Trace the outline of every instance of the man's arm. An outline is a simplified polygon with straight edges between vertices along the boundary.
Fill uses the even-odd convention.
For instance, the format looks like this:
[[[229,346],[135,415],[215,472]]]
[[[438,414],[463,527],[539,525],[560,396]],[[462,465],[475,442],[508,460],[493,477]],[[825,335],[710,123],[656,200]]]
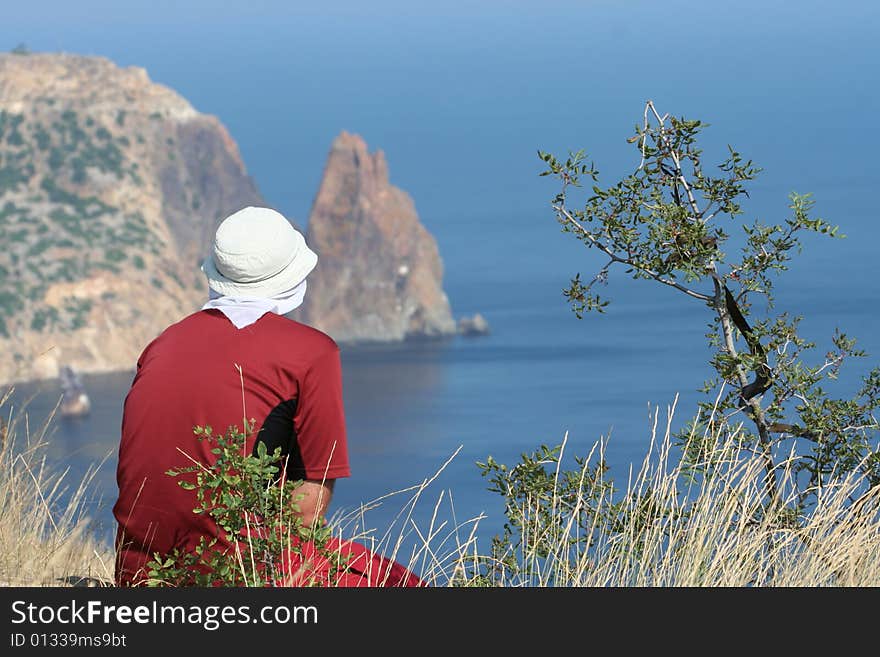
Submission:
[[[303,526],[309,527],[321,526],[326,522],[325,517],[332,495],[335,479],[325,480],[306,480],[295,490],[294,497],[301,497],[296,502],[300,510]]]

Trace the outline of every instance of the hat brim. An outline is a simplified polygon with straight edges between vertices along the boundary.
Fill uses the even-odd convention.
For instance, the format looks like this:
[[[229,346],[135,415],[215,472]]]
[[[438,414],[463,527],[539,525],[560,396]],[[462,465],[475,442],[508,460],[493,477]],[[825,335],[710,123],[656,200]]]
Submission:
[[[213,257],[209,255],[202,263],[201,268],[207,278],[209,287],[224,296],[248,297],[253,298],[268,298],[288,291],[303,281],[315,267],[317,263],[317,254],[302,243],[301,250],[291,262],[282,270],[273,276],[256,282],[244,283],[231,280],[218,271],[214,262]]]

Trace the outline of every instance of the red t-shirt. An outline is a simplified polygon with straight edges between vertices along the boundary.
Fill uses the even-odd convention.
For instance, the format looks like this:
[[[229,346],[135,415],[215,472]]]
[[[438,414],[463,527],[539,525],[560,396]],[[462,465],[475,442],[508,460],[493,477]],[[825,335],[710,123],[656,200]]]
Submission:
[[[175,548],[193,549],[202,535],[217,536],[216,524],[204,514],[192,513],[197,503],[194,492],[179,487],[179,478],[164,474],[170,469],[191,466],[190,456],[201,463],[212,463],[211,444],[196,437],[192,427],[210,425],[216,436],[233,424],[242,429],[244,420],[255,419],[255,432],[249,436],[246,448],[251,453],[257,440],[266,441],[270,454],[277,445],[288,455],[288,479],[333,479],[350,476],[345,428],[339,348],[329,336],[315,329],[270,312],[253,324],[239,330],[217,309],[198,312],[169,327],[146,348],[137,362],[137,372],[125,401],[117,473],[119,496],[113,510],[118,523],[116,579],[122,585],[139,582],[142,567],[158,552],[165,555]]]

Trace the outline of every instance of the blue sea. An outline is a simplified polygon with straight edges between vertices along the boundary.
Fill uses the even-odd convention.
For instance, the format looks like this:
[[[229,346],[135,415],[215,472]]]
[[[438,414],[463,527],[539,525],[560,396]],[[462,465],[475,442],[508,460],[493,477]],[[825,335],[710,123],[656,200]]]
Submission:
[[[438,501],[437,522],[452,527],[484,513],[479,533],[488,537],[502,526],[500,498],[489,493],[475,463],[489,456],[510,464],[522,453],[567,439],[567,452],[584,455],[603,437],[612,474],[621,482],[646,454],[653,413],[679,398],[674,427],[691,418],[710,370],[704,333],[710,317],[701,302],[613,270],[606,294],[613,302],[605,314],[576,319],[561,293],[576,272],[590,278],[604,261],[560,230],[548,203],[558,189],[541,171],[536,152],[586,149],[607,185],[638,166],[638,152],[626,142],[650,98],[662,112],[704,120],[705,163],[721,163],[728,143],[764,169],[743,206],[747,220],[784,221],[790,191],[814,193],[816,215],[841,226],[842,240],[812,237],[778,284],[776,309],[804,316],[803,335],[817,342],[816,359],[821,359],[837,326],[856,338],[871,356],[846,366],[835,389],[846,395],[880,358],[878,174],[876,118],[880,109],[880,6],[866,0],[833,3],[753,0],[721,4],[692,0],[604,2],[264,2],[188,3],[83,1],[20,3],[0,26],[0,46],[104,55],[119,64],[145,67],[152,79],[176,89],[200,111],[217,115],[235,137],[246,165],[266,200],[304,226],[331,141],[342,129],[357,133],[386,154],[392,182],[411,194],[424,225],[436,237],[445,268],[444,285],[456,317],[481,312],[492,326],[490,336],[343,349],[344,389],[353,477],[338,484],[332,506],[340,512],[422,482],[447,464],[422,495],[415,518],[423,533]],[[95,408],[87,419],[50,421],[51,455],[70,467],[72,478],[103,458],[95,483],[94,515],[106,536],[112,529],[115,457],[122,403],[133,372],[85,377]],[[32,433],[45,421],[59,394],[55,382],[18,386],[13,402],[19,407],[32,396],[27,412]],[[409,494],[389,498],[366,515],[380,532],[393,525]]]

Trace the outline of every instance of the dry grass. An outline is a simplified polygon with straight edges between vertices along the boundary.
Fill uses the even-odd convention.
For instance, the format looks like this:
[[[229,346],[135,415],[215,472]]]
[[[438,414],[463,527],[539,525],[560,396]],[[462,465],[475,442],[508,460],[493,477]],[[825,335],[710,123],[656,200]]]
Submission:
[[[477,546],[478,530],[482,515],[462,521],[457,520],[451,491],[442,491],[432,503],[427,497],[432,485],[460,451],[460,446],[435,473],[414,486],[384,495],[353,510],[335,513],[329,520],[337,537],[362,543],[371,551],[398,562],[420,577],[428,586],[448,586]],[[391,504],[400,507],[387,527],[377,528],[371,520],[371,511]],[[430,518],[425,525],[415,519],[417,508],[423,504],[430,504]],[[377,579],[381,582],[386,573],[379,573]]]
[[[674,405],[658,438],[656,417],[644,462],[618,493],[590,494],[600,484],[589,476],[591,461],[603,456],[603,445],[598,443],[583,470],[574,515],[557,500],[551,500],[551,522],[540,521],[539,504],[527,502],[520,507],[523,530],[514,568],[494,584],[507,587],[692,586],[733,587],[754,586],[812,587],[821,586],[880,586],[880,486],[868,491],[856,473],[841,473],[834,483],[816,492],[817,506],[797,524],[786,522],[783,513],[768,512],[762,459],[742,449],[735,433],[718,442],[707,459],[712,461],[717,476],[693,483],[683,465],[674,458],[670,433]],[[92,481],[89,475],[67,496],[64,490],[64,474],[47,467],[44,442],[27,437],[18,450],[13,447],[17,426],[11,419],[4,424],[0,457],[0,583],[7,585],[67,585],[83,577],[112,580],[113,554],[90,536],[88,521],[81,512]],[[364,543],[368,548],[403,563],[433,586],[485,585],[486,560],[478,541],[480,517],[457,523],[450,493],[443,491],[431,505],[430,519],[424,527],[414,520],[416,506],[425,503],[426,494],[447,463],[422,483],[330,518],[339,536]],[[402,506],[390,527],[377,530],[370,521],[370,510],[391,503]],[[596,539],[588,548],[576,518],[598,497],[600,504],[591,530]],[[777,475],[784,491],[793,491],[792,460],[780,462]],[[650,507],[665,509],[645,522],[619,510]],[[539,555],[531,548],[538,539],[552,547],[549,555]]]
[[[829,485],[816,491],[816,507],[794,524],[784,509],[794,499],[795,481],[791,457],[776,466],[782,500],[768,506],[763,459],[755,453],[743,450],[736,432],[718,440],[712,453],[707,455],[717,474],[694,483],[683,463],[672,460],[671,424],[674,406],[669,410],[664,434],[658,442],[656,416],[649,450],[641,468],[619,495],[602,494],[592,530],[597,539],[589,548],[573,517],[586,508],[592,489],[600,483],[589,479],[589,459],[583,472],[576,513],[554,513],[549,523],[539,512],[539,502],[530,499],[518,509],[523,529],[519,553],[513,555],[519,568],[506,568],[501,586],[665,587],[680,586],[742,587],[751,586],[814,587],[822,586],[873,587],[880,585],[880,487],[870,488],[857,473],[842,473]],[[474,552],[460,564],[464,584],[476,582],[473,575],[481,560]],[[539,556],[533,548],[540,541],[553,547],[549,555]],[[663,509],[646,521],[632,510]],[[555,498],[550,508],[564,508]],[[611,507],[618,502],[625,511]],[[594,453],[601,457],[602,445]]]
[[[73,485],[68,484],[65,470],[56,470],[47,461],[47,445],[44,439],[49,420],[36,435],[31,435],[26,415],[7,411],[10,391],[0,401],[0,528],[0,586],[56,586],[91,585],[112,581],[113,561],[112,551],[92,536],[89,518],[84,514],[96,468],[91,469],[82,480]]]

